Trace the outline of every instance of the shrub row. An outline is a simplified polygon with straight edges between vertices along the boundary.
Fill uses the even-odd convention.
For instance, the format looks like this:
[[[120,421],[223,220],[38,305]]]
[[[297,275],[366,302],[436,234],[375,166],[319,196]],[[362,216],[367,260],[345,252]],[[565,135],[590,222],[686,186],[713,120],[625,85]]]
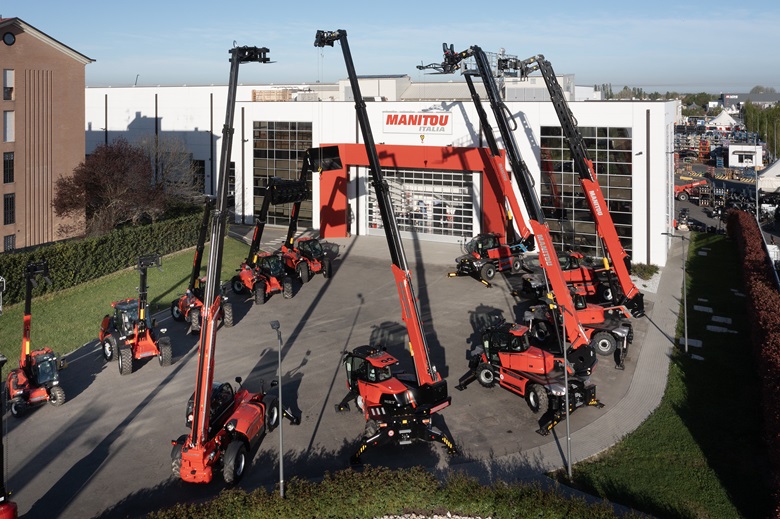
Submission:
[[[780,338],[780,295],[774,281],[774,274],[765,248],[761,231],[754,217],[745,211],[730,211],[727,220],[727,234],[736,241],[743,264],[743,273],[748,315],[752,331],[753,349],[760,380],[762,398],[763,426],[763,435],[766,442],[772,467],[771,480],[776,517],[780,515]]]
[[[362,471],[346,470],[327,475],[318,483],[297,479],[290,480],[285,487],[285,499],[281,498],[278,491],[269,492],[262,488],[249,492],[241,490],[226,490],[209,502],[197,504],[183,504],[151,514],[149,518],[162,519],[209,518],[286,518],[368,518],[411,513],[422,514],[446,514],[515,519],[521,517],[550,518],[584,517],[593,518],[616,518],[614,510],[605,503],[590,504],[581,499],[573,499],[551,490],[545,490],[535,484],[515,484],[497,483],[491,486],[483,486],[476,480],[461,474],[453,475],[444,485],[440,485],[433,474],[422,468],[392,470],[373,466]]]
[[[3,302],[10,305],[23,301],[25,292],[25,269],[30,261],[48,260],[52,286],[40,282],[33,295],[55,292],[92,280],[137,264],[138,256],[151,253],[168,254],[196,245],[201,215],[193,214],[141,226],[130,226],[116,229],[104,235],[53,243],[9,253],[0,254],[0,275],[6,279],[7,284]]]

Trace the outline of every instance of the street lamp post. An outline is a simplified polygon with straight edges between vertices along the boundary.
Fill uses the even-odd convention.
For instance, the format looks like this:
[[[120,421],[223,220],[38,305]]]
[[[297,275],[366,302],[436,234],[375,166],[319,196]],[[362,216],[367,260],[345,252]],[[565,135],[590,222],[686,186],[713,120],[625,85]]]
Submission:
[[[279,431],[279,474],[280,496],[284,499],[284,483],[283,460],[283,423],[282,384],[282,363],[281,359],[282,343],[282,337],[280,329],[280,325],[278,321],[275,320],[270,322],[271,328],[277,331],[278,345],[278,385],[279,389],[278,404],[278,418],[277,416]]]
[[[682,235],[677,235],[666,232],[661,234],[676,238],[680,238],[683,243],[683,259],[682,263],[683,279],[683,292],[684,326],[684,351],[687,356],[689,352],[688,343],[688,331],[687,308],[687,249],[685,243],[689,239]]]

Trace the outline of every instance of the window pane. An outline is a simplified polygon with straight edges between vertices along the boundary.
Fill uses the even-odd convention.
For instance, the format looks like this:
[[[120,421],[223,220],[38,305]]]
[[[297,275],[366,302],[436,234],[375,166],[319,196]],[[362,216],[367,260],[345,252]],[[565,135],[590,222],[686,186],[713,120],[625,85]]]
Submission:
[[[14,183],[14,152],[5,152],[3,155],[3,161],[4,183]]]

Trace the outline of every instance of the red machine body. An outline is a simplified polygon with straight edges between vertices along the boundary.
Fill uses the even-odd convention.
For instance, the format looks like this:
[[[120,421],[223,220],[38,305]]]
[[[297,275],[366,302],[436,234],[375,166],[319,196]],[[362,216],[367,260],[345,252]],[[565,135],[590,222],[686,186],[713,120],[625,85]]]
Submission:
[[[147,269],[152,266],[161,267],[161,258],[156,253],[139,257],[137,268],[140,274],[139,297],[126,299],[112,303],[113,314],[104,316],[98,335],[104,359],[108,362],[117,358],[120,375],[128,375],[134,371],[134,361],[150,357],[157,356],[161,366],[171,366],[173,355],[170,337],[162,335],[168,331],[164,328],[157,329],[156,322],[149,314],[148,302]]]
[[[336,407],[337,411],[349,410],[349,401],[354,401],[367,420],[361,444],[351,459],[352,463],[360,463],[361,455],[369,448],[389,443],[403,445],[418,441],[436,441],[445,445],[451,454],[457,451],[448,435],[433,425],[431,416],[450,405],[446,382],[431,362],[403,245],[387,184],[383,176],[367,113],[349,48],[346,30],[317,31],[314,45],[318,47],[333,46],[336,41],[340,42],[355,102],[357,116],[368,158],[371,177],[391,258],[391,266],[401,305],[402,317],[408,333],[410,352],[415,366],[415,376],[408,376],[393,373],[390,367],[396,363],[395,358],[375,346],[359,346],[344,356],[344,365],[346,370],[348,393]]]
[[[47,402],[55,406],[60,406],[66,402],[65,392],[59,384],[59,372],[65,365],[49,347],[44,347],[36,349],[32,349],[31,330],[32,317],[31,310],[32,290],[37,284],[36,278],[40,276],[50,285],[48,262],[43,261],[29,263],[26,268],[26,280],[25,307],[23,319],[23,333],[19,367],[10,371],[7,377],[5,390],[10,402],[11,414],[18,419],[23,416],[29,408]]]

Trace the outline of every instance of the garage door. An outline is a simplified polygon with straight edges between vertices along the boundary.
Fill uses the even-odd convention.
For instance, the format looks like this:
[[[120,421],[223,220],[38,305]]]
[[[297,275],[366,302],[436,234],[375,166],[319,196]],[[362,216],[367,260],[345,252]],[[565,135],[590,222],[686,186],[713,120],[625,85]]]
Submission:
[[[387,182],[399,227],[403,237],[415,236],[421,239],[458,242],[465,237],[470,238],[474,232],[474,201],[479,190],[478,182],[482,175],[474,172],[403,169],[383,170],[383,174]],[[376,206],[376,195],[371,187],[368,191],[368,233],[374,235],[384,235],[381,217]]]

